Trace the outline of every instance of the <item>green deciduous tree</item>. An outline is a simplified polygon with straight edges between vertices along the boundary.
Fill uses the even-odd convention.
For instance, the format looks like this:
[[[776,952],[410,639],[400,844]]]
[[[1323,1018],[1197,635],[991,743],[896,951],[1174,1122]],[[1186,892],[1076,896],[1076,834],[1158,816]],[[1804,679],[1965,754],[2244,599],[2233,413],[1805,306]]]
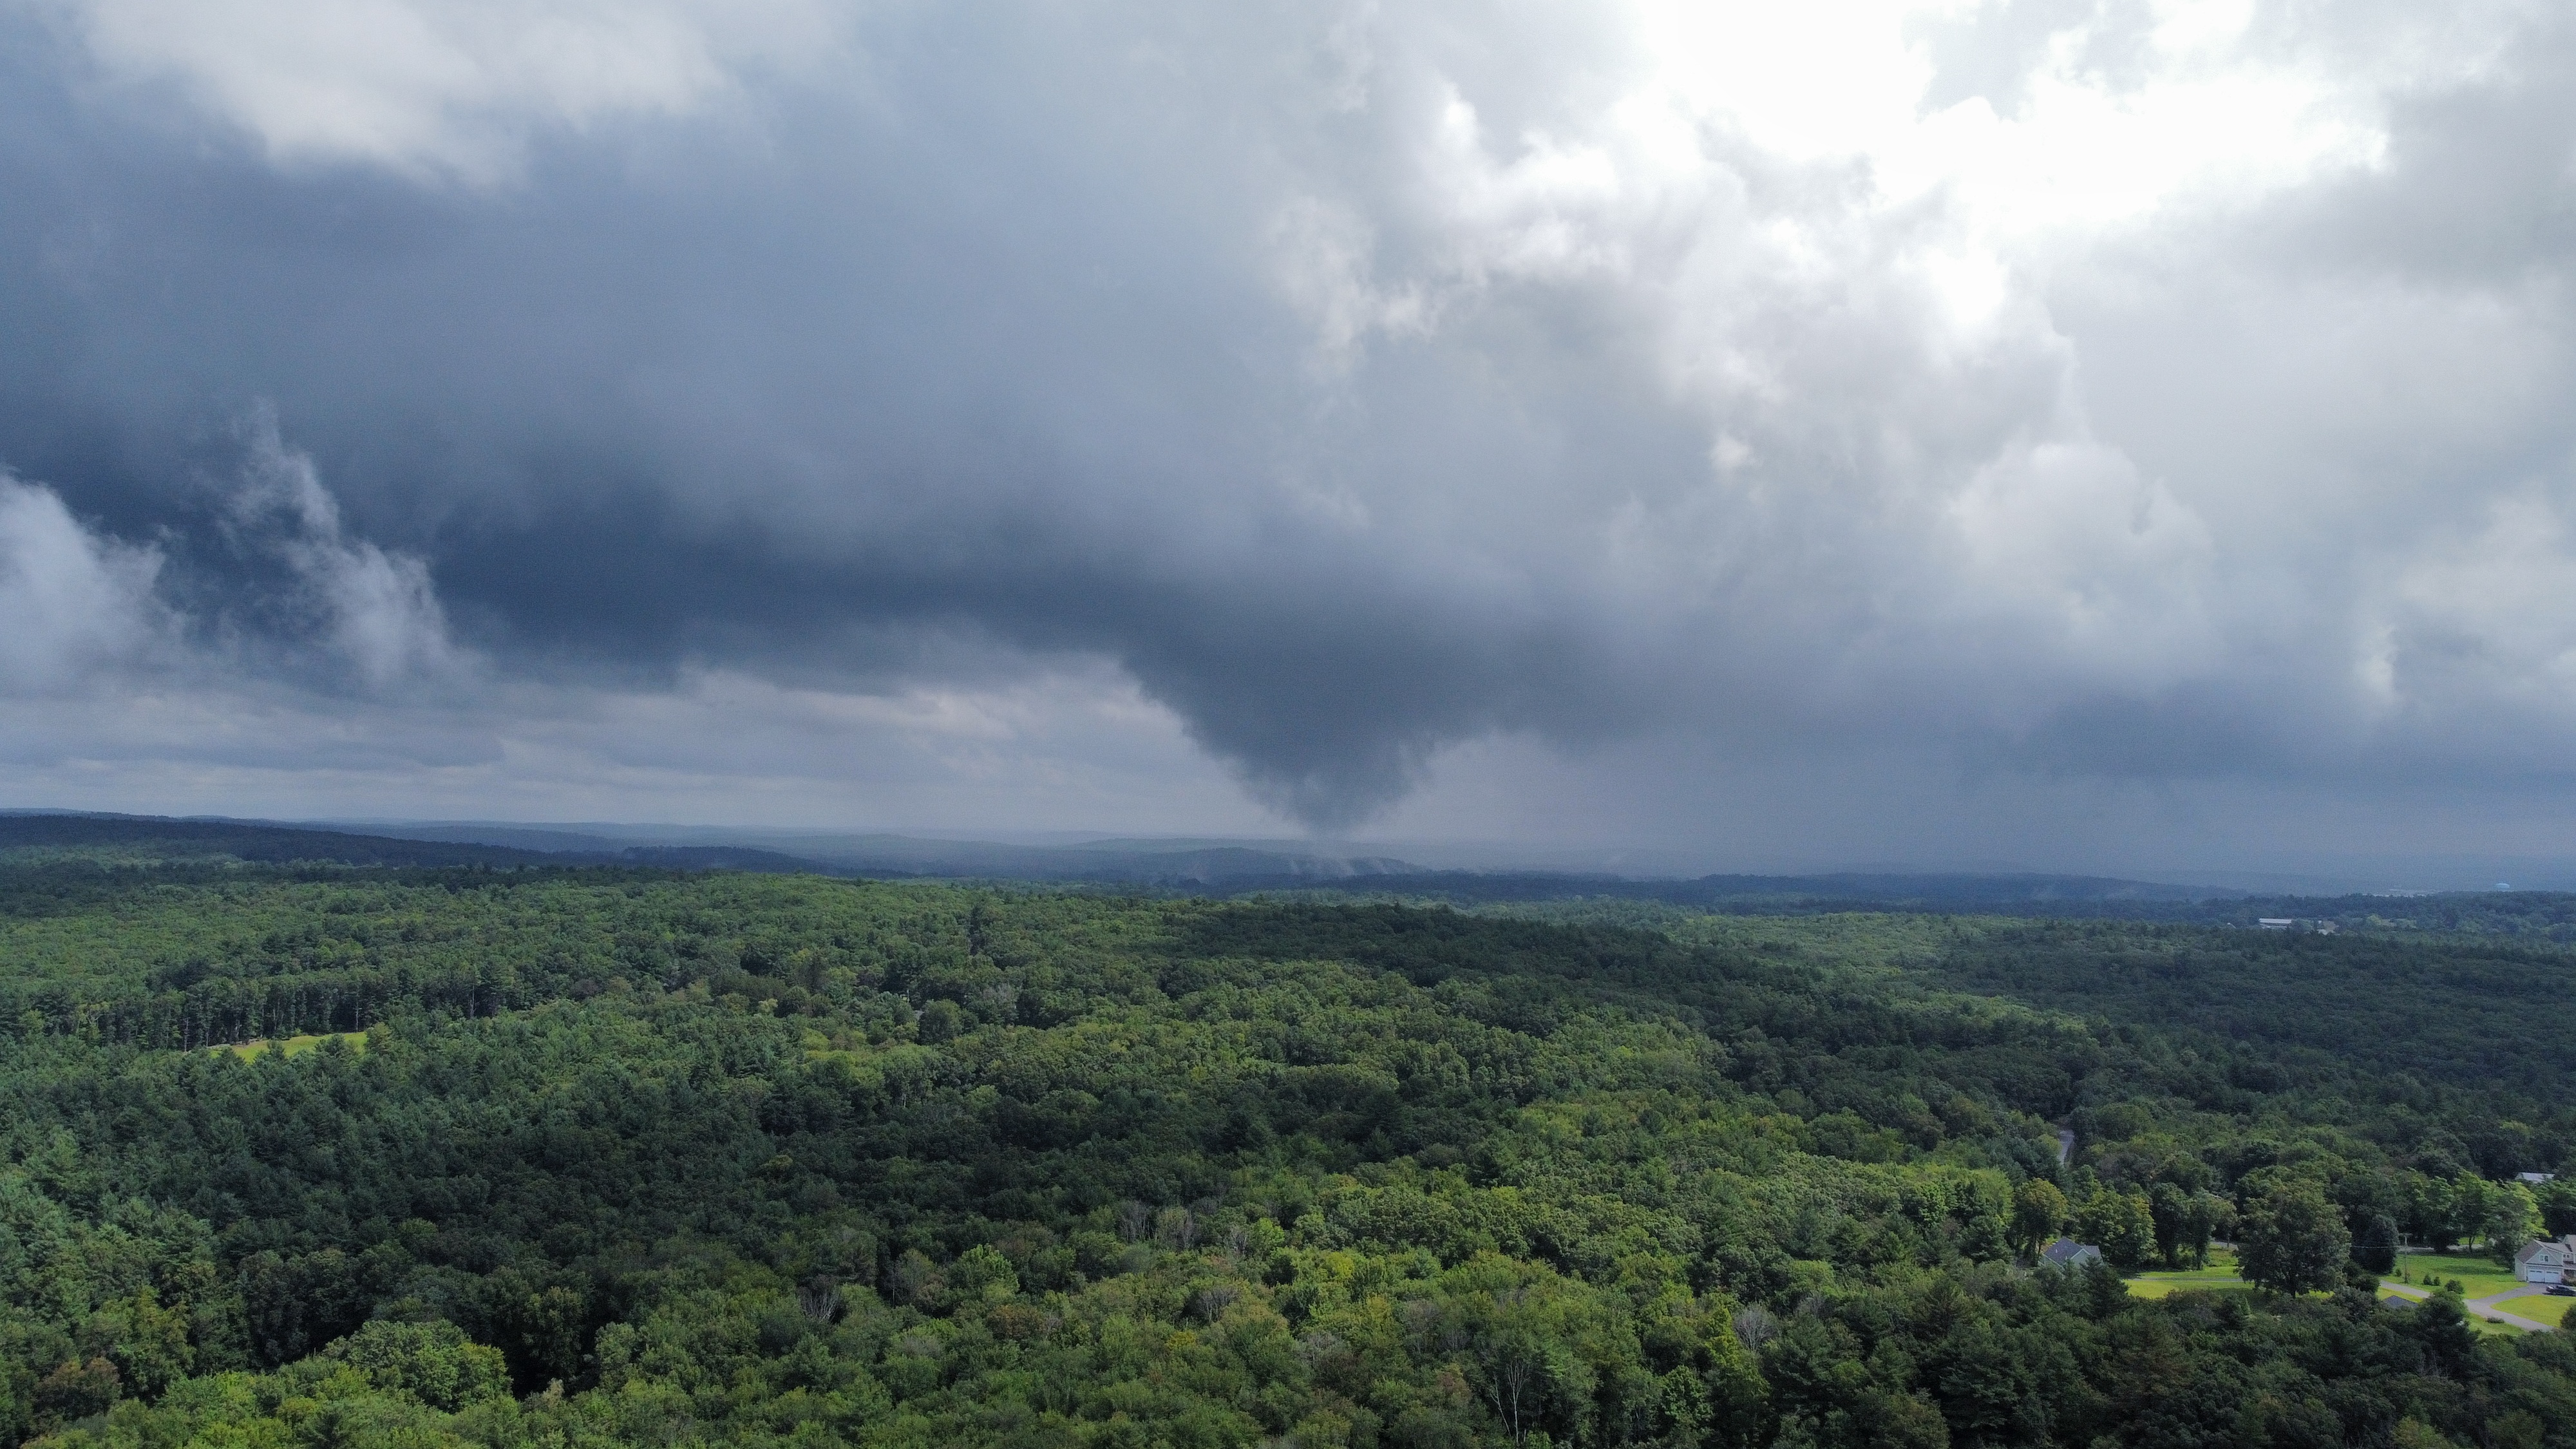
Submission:
[[[2398,1250],[2398,1229],[2394,1219],[2386,1214],[2374,1216],[2353,1251],[2355,1260],[2372,1274],[2385,1275],[2394,1272]]]
[[[2013,1191],[2011,1227],[2014,1245],[2027,1257],[2032,1255],[2054,1237],[2069,1217],[2069,1207],[2064,1193],[2053,1183],[2033,1177],[2017,1185]]]
[[[2155,1225],[2147,1199],[2142,1194],[2117,1192],[2102,1187],[2089,1196],[2075,1215],[2075,1234],[2080,1240],[2097,1246],[2114,1269],[2124,1274],[2138,1271],[2153,1258],[2157,1250]]]
[[[2158,1255],[2168,1269],[2194,1268],[2206,1262],[2210,1245],[2221,1221],[2232,1216],[2232,1209],[2226,1200],[2206,1191],[2188,1189],[2170,1181],[2158,1181],[2148,1192]]]
[[[2314,1185],[2302,1181],[2279,1184],[2241,1207],[2237,1232],[2240,1276],[2260,1286],[2284,1294],[2331,1288],[2339,1282],[2351,1241],[2340,1213]]]
[[[2518,1252],[2542,1230],[2542,1217],[2537,1201],[2528,1187],[2518,1181],[2494,1184],[2484,1226],[2489,1256],[2501,1266],[2510,1266]]]

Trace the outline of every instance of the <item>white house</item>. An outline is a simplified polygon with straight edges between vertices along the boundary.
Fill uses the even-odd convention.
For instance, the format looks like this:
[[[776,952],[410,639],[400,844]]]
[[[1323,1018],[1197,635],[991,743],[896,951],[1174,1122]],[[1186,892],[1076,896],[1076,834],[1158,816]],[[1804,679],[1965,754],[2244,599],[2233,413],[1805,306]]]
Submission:
[[[2576,1277],[2576,1234],[2564,1239],[2531,1241],[2515,1255],[2514,1275],[2520,1282],[2557,1285]]]

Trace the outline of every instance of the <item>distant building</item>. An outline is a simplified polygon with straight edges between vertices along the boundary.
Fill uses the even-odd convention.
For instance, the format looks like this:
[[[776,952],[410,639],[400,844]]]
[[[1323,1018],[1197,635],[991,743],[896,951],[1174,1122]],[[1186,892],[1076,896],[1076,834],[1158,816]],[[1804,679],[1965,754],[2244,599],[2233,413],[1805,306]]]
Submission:
[[[2576,1234],[2567,1239],[2531,1241],[2514,1258],[2514,1277],[2525,1283],[2556,1285],[2569,1281],[2571,1273],[2576,1273]]]
[[[2295,924],[2295,918],[2258,918],[2258,925],[2261,929],[2270,930],[2290,930]]]
[[[2525,1185],[2538,1186],[2555,1180],[2555,1174],[2538,1172],[2522,1172],[2517,1174],[2517,1180]]]
[[[2079,1270],[2086,1265],[2103,1261],[2102,1251],[2096,1246],[2077,1242],[2071,1239],[2059,1239],[2049,1244],[2040,1254],[2041,1263],[2048,1266]]]

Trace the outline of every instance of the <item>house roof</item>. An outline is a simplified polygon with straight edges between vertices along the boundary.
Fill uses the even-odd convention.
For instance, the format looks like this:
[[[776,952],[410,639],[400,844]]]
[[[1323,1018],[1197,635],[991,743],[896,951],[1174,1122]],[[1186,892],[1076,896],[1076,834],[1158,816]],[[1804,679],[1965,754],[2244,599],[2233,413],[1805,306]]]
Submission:
[[[2059,1239],[2046,1246],[2041,1255],[2042,1261],[2053,1265],[2064,1266],[2090,1258],[2097,1259],[2102,1255],[2098,1247],[2077,1242],[2071,1239]]]
[[[2536,1240],[2526,1244],[2516,1255],[2514,1261],[2517,1266],[2523,1266],[2537,1258],[2545,1256],[2556,1262],[2565,1262],[2569,1249],[2565,1243],[2546,1240]]]

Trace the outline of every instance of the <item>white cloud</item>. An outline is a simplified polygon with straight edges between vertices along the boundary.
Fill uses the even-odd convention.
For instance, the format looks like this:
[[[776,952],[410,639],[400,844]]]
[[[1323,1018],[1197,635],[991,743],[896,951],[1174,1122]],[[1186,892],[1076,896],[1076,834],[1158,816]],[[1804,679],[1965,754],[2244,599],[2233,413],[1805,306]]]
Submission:
[[[2215,585],[2215,543],[2205,523],[2162,486],[2143,479],[2127,457],[2089,441],[2014,446],[1979,469],[1950,506],[1964,556],[1962,568],[1977,584],[1930,621],[1945,632],[1983,634],[1996,647],[2057,659],[2073,672],[2092,671],[2091,685],[2146,694],[2199,674],[2225,645],[2205,607]]]
[[[168,619],[152,591],[162,561],[154,550],[123,545],[94,534],[73,517],[56,492],[0,473],[0,622],[0,693],[15,697],[51,693],[80,686],[99,673],[137,662],[162,640]]]
[[[0,694],[131,699],[138,691],[227,692],[227,678],[293,693],[319,687],[318,704],[346,684],[391,697],[418,685],[458,685],[469,680],[478,662],[453,642],[425,561],[350,535],[309,457],[284,445],[272,413],[262,409],[249,422],[244,467],[224,493],[224,528],[247,570],[231,583],[225,609],[255,609],[260,617],[191,616],[163,595],[167,562],[162,548],[124,542],[79,521],[54,489],[0,473],[0,663]],[[299,662],[317,654],[329,663],[317,679]]]
[[[1566,473],[1498,544],[1571,596],[1597,599],[1624,647],[1670,681],[1840,727],[1871,698],[1907,733],[2021,731],[2104,696],[2151,705],[2181,689],[2240,693],[2278,728],[2346,746],[2372,737],[2359,717],[2319,727],[2352,696],[2283,690],[2321,668],[2389,678],[2385,642],[2428,629],[2427,592],[2493,600],[2576,559],[2555,531],[2467,546],[2510,574],[2453,576],[2419,521],[2511,493],[2517,478],[2402,465],[2438,439],[2566,434],[2555,391],[2569,334],[2554,258],[2444,289],[2354,270],[2265,274],[2285,216],[2326,194],[2390,182],[2400,110],[2458,88],[2509,84],[2527,7],[2481,7],[2425,25],[2231,1],[2064,9],[1984,91],[1952,93],[1931,35],[2038,12],[1999,4],[1619,6],[1620,62],[1474,80],[1483,54],[1391,19],[1378,44],[1379,89],[1410,170],[1354,165],[1317,201],[1382,258],[1361,288],[1295,291],[1330,347],[1506,372],[1529,361],[1495,353],[1496,317],[1543,328],[1572,312],[1656,364],[1673,403],[1705,420],[1707,475]],[[2481,648],[2482,695],[2526,689],[2557,666],[2555,653]],[[2198,390],[2224,409],[2137,426],[2137,400]],[[2392,626],[2370,568],[2404,576],[2410,626]],[[1589,514],[1605,551],[1569,549],[1568,517]],[[2166,329],[2168,355],[2135,352],[2138,328]],[[1352,298],[1435,298],[1394,314]]]
[[[336,500],[325,488],[310,457],[285,445],[273,410],[263,407],[248,422],[248,453],[236,486],[226,501],[230,522],[254,550],[283,563],[303,609],[314,618],[329,649],[367,685],[378,688],[454,675],[469,663],[449,637],[446,620],[425,561],[345,534]]]
[[[800,65],[835,45],[835,22],[816,0],[255,0],[217,6],[181,0],[53,0],[106,75],[125,82],[171,82],[212,113],[246,131],[283,164],[363,162],[418,176],[487,183],[515,175],[532,133],[578,130],[612,118],[689,114],[735,92],[746,72]]]

